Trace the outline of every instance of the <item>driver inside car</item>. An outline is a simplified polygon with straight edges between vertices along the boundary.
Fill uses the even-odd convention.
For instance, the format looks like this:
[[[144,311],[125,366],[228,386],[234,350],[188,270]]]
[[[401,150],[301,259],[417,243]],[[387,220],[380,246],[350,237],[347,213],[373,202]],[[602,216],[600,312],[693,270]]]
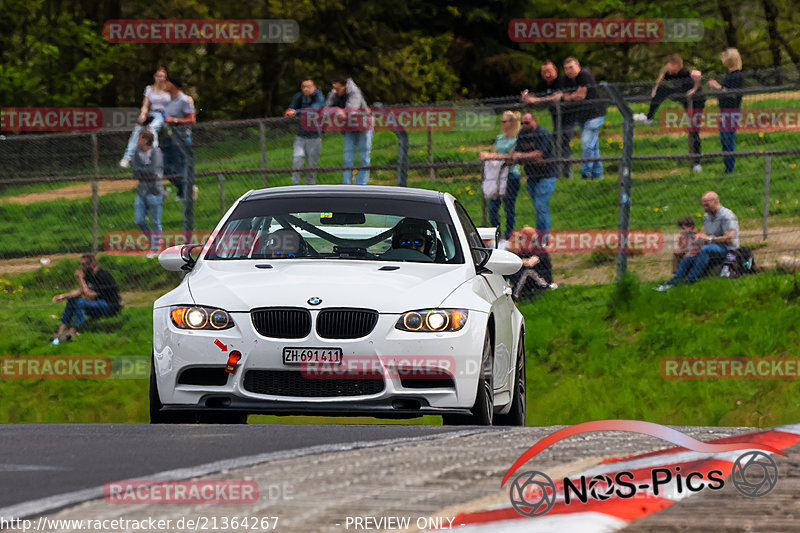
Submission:
[[[283,228],[270,233],[264,246],[264,257],[272,259],[281,258],[308,257],[308,246],[304,238],[297,232],[291,229],[287,229]]]
[[[411,250],[423,254],[432,260],[435,260],[436,246],[436,234],[434,228],[428,221],[411,218],[404,218],[398,222],[393,231],[391,249],[386,253],[389,254],[396,250]]]

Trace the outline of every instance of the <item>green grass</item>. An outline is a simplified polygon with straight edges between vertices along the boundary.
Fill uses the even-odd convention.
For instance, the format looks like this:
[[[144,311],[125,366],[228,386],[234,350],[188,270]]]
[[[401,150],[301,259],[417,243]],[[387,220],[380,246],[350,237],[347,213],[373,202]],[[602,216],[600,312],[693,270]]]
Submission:
[[[800,383],[792,381],[672,381],[660,377],[660,359],[669,356],[795,356],[800,335],[799,287],[793,276],[765,273],[737,280],[713,279],[660,294],[631,277],[619,285],[569,286],[543,294],[538,300],[521,304],[527,328],[528,416],[529,425],[570,424],[592,419],[618,418],[639,419],[668,424],[769,426],[795,421],[800,408]],[[0,280],[0,355],[123,355],[150,358],[152,331],[152,300],[178,282],[175,276],[142,259],[105,257],[101,261],[116,277],[123,292],[145,286],[148,292],[125,293],[128,304],[118,317],[87,323],[83,334],[71,343],[55,347],[48,344],[64,305],[49,302],[53,294],[72,287],[77,260],[63,260],[45,269]],[[147,422],[147,379],[123,380],[5,380],[0,388],[0,423],[71,422]],[[253,416],[250,422],[313,423],[387,423],[368,418],[279,417]],[[439,424],[438,416],[390,423]]]

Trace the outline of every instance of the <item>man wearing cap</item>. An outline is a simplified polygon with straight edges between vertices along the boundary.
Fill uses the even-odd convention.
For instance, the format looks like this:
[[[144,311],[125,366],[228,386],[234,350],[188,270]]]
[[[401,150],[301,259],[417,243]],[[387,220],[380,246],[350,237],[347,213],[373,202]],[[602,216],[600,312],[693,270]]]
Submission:
[[[164,158],[164,175],[178,175],[178,177],[171,177],[170,181],[177,187],[177,200],[182,201],[184,196],[183,181],[185,170],[185,159],[179,147],[180,140],[173,137],[179,136],[190,149],[192,144],[190,124],[196,123],[195,110],[193,99],[182,91],[182,81],[178,76],[170,75],[167,79],[166,88],[170,95],[170,101],[166,103],[164,110],[165,118],[164,123],[171,125],[162,135],[161,146]]]

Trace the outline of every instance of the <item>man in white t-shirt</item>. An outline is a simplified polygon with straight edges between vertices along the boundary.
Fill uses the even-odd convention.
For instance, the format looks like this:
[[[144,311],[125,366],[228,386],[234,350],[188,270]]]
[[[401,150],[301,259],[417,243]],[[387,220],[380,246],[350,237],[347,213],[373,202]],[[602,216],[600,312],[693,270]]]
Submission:
[[[170,100],[165,104],[164,109],[165,118],[163,123],[173,126],[162,133],[161,147],[164,158],[164,176],[179,175],[168,179],[177,187],[177,200],[183,200],[184,195],[183,186],[183,178],[185,174],[185,159],[178,144],[182,141],[190,150],[192,145],[190,125],[196,123],[195,110],[193,99],[182,91],[182,80],[176,76],[168,76],[166,88],[170,95]],[[179,136],[181,141],[172,137]]]

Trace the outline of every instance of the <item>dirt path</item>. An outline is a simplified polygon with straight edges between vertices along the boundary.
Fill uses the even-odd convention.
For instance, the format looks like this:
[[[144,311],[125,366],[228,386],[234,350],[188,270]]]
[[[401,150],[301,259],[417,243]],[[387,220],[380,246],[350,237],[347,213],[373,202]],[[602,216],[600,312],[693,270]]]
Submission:
[[[56,200],[72,200],[92,197],[91,183],[79,183],[81,184],[70,185],[49,190],[3,198],[0,198],[0,203],[13,203],[25,205],[37,202],[46,202]],[[137,180],[103,180],[98,182],[98,194],[102,195],[111,193],[128,191],[134,189],[137,184]]]

